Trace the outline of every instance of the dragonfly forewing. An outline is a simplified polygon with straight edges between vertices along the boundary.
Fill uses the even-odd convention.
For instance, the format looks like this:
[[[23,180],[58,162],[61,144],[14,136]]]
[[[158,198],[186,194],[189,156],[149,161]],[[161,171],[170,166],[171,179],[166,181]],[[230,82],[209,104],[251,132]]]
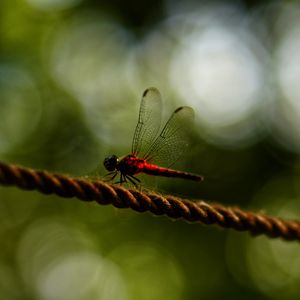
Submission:
[[[149,163],[169,167],[175,163],[179,159],[186,149],[188,145],[188,137],[187,130],[191,127],[191,123],[193,123],[194,117],[194,112],[192,108],[186,106],[182,106],[175,110],[163,128],[159,136],[155,140],[144,157]]]
[[[161,118],[162,104],[161,95],[157,88],[151,87],[144,91],[141,102],[140,107],[138,122],[135,131],[133,139],[132,148],[132,154],[139,157],[142,157],[148,152],[156,137],[160,128],[161,122]]]

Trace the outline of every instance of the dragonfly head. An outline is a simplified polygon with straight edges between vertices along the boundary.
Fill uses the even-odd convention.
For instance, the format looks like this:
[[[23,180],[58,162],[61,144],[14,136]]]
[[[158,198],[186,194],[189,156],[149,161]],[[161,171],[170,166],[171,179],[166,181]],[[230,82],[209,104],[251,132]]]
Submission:
[[[118,166],[119,161],[118,157],[116,155],[113,155],[109,156],[105,158],[103,163],[107,171],[111,172],[116,170],[117,164]]]

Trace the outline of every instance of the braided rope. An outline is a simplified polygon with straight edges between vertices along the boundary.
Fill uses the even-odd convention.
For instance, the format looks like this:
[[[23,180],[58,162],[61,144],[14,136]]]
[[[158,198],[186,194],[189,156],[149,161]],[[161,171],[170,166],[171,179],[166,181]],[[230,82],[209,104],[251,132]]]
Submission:
[[[111,185],[101,181],[89,181],[85,179],[68,177],[64,175],[54,174],[43,171],[39,171],[7,164],[0,162],[0,184],[5,185],[13,185],[25,190],[37,190],[42,193],[47,194],[54,194],[64,197],[75,197],[85,201],[95,201],[102,205],[111,204],[118,208],[130,208],[138,212],[142,212],[149,211],[156,215],[166,215],[172,219],[182,218],[188,221],[193,222],[199,221],[205,224],[215,224],[224,228],[231,228],[240,231],[248,231],[254,235],[259,235],[263,234],[273,238],[281,238],[287,240],[300,240],[300,222],[284,220],[258,213],[242,210],[236,207],[228,207],[218,204],[209,204],[203,201],[193,201],[171,196],[164,196],[150,192],[142,192],[135,189],[126,189],[117,185]]]

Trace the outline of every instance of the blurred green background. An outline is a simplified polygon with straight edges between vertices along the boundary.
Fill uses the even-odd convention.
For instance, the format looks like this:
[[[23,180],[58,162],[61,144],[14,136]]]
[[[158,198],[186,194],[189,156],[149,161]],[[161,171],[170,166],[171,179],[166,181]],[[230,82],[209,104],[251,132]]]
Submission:
[[[129,152],[137,118],[141,94],[149,86],[156,86],[162,92],[165,118],[179,105],[191,105],[196,112],[195,128],[190,131],[192,143],[184,158],[174,167],[205,175],[205,181],[201,184],[162,178],[148,184],[156,190],[192,198],[206,199],[287,218],[300,219],[299,157],[300,151],[300,3],[296,1],[239,1],[231,2],[154,0],[150,1],[42,0],[0,0],[0,159],[6,162],[78,176],[106,174],[101,162],[107,154],[123,155]],[[0,299],[82,300],[89,299],[238,299],[300,299],[300,245],[261,237],[252,238],[247,234],[193,224],[115,208],[10,188],[0,187]]]

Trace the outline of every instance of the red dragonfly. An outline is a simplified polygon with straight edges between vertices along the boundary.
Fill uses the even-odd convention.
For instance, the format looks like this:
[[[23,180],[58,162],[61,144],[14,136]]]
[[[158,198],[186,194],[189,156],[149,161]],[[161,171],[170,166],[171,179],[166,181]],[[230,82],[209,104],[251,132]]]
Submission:
[[[187,136],[185,132],[187,121],[191,121],[194,117],[194,113],[192,108],[185,106],[180,107],[175,110],[163,128],[159,135],[158,134],[160,128],[161,114],[161,96],[159,90],[152,87],[145,90],[142,96],[140,107],[139,116],[133,139],[131,154],[120,158],[115,155],[108,156],[104,160],[104,167],[110,172],[107,176],[113,176],[109,179],[112,180],[120,173],[120,183],[129,181],[136,186],[141,181],[134,176],[139,173],[143,173],[151,175],[169,177],[174,177],[198,181],[204,180],[202,176],[186,172],[175,170],[169,168],[183,153],[186,149],[187,145]],[[164,164],[169,167],[160,167]]]

